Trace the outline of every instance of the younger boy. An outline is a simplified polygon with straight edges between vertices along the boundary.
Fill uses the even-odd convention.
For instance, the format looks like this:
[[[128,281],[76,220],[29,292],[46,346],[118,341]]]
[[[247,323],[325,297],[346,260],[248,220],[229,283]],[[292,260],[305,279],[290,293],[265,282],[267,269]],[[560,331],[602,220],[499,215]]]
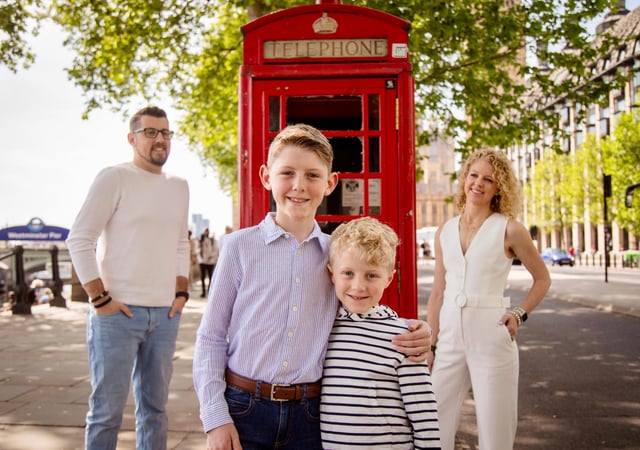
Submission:
[[[392,336],[406,331],[408,321],[399,318],[389,306],[379,304],[384,291],[393,278],[398,238],[394,231],[374,218],[364,217],[341,225],[331,234],[329,252],[329,271],[341,304],[330,336],[324,365],[320,411],[323,448],[329,449],[376,448],[411,449],[440,448],[439,430],[436,402],[431,386],[430,375],[426,363],[413,363],[390,344]]]
[[[270,145],[267,163],[260,168],[260,177],[265,189],[270,190],[276,205],[276,212],[268,214],[259,225],[233,232],[225,237],[209,293],[209,300],[198,331],[193,364],[194,383],[199,400],[201,418],[207,437],[207,448],[235,449],[271,448],[312,450],[321,448],[319,417],[320,380],[327,341],[338,306],[327,270],[328,236],[322,232],[315,220],[316,211],[323,199],[333,191],[337,182],[337,174],[331,172],[333,153],[327,138],[309,125],[292,125],[282,130]],[[428,327],[422,322],[413,333],[394,337],[400,349],[414,355],[428,352]]]

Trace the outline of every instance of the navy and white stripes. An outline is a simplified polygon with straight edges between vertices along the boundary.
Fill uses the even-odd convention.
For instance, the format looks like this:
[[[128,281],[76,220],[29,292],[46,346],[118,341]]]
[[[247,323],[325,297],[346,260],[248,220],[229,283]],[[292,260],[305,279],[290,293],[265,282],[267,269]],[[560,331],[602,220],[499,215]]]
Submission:
[[[372,308],[367,314],[351,314],[341,308],[331,334],[325,361],[321,402],[321,428],[324,449],[409,449],[440,448],[439,431],[436,402],[426,364],[413,363],[404,355],[396,351],[390,342],[393,336],[407,331],[406,320],[398,318],[394,311],[384,305]]]

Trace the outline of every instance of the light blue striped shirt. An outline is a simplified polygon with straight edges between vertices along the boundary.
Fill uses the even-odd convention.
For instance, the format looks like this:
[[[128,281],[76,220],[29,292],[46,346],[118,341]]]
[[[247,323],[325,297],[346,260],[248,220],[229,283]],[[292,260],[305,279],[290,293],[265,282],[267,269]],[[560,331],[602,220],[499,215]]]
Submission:
[[[246,377],[271,383],[286,384],[315,382],[321,378],[326,347],[338,305],[327,267],[328,236],[322,232],[317,224],[307,239],[301,243],[274,222],[273,213],[269,213],[259,225],[237,231],[226,236],[214,274],[207,304],[197,335],[193,366],[194,383],[200,404],[200,413],[205,432],[232,421],[224,396],[225,387],[224,372],[227,366],[234,372]]]

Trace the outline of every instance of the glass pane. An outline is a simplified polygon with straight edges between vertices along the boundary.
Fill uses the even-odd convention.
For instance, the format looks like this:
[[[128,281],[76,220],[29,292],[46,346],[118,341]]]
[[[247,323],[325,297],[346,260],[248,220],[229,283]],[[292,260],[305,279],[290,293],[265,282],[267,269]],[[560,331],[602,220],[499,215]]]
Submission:
[[[369,193],[368,191],[369,205],[369,215],[374,216],[379,216],[381,213],[381,179],[368,179],[368,185]]]
[[[280,130],[280,97],[274,96],[269,96],[269,132],[276,132]]]
[[[369,130],[380,130],[380,102],[378,94],[368,94],[368,124]]]
[[[324,233],[331,234],[340,224],[345,222],[339,221],[323,221],[318,223],[321,229]]]
[[[286,119],[287,125],[299,123],[305,123],[321,130],[334,130],[338,131],[351,130],[361,130],[363,126],[362,111],[362,98],[359,96],[302,96],[298,97],[287,97],[286,102]]]
[[[360,179],[347,178],[340,179],[336,188],[330,196],[326,197],[318,209],[317,215],[350,215],[359,216],[363,214],[364,196],[364,180]]]
[[[369,173],[380,173],[380,137],[369,137]]]
[[[343,173],[362,173],[364,169],[363,152],[363,143],[361,138],[355,137],[334,137],[329,139],[334,151],[334,159],[332,171]]]
[[[358,179],[345,178],[340,180],[339,183],[341,190],[341,214],[346,215],[363,215],[364,199],[364,180]]]

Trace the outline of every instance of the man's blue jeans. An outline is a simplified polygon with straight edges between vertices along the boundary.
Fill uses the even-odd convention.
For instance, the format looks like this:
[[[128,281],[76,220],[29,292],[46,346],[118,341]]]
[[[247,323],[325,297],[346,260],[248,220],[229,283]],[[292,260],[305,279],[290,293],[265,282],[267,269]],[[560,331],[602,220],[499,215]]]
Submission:
[[[122,420],[123,413],[132,377],[134,390],[137,449],[166,449],[167,442],[168,420],[165,408],[168,399],[169,385],[173,367],[172,362],[181,314],[176,314],[172,319],[168,319],[169,307],[156,308],[128,306],[134,316],[130,319],[121,313],[109,315],[97,315],[92,307],[88,312],[87,337],[92,392],[89,399],[89,409],[86,419],[86,449],[91,450],[116,449],[117,436]]]
[[[271,449],[294,450],[322,450],[319,421],[319,409],[320,397],[286,402],[272,401],[254,394],[250,394],[229,385],[224,393],[229,407],[229,410],[239,434],[243,450],[264,450]]]

